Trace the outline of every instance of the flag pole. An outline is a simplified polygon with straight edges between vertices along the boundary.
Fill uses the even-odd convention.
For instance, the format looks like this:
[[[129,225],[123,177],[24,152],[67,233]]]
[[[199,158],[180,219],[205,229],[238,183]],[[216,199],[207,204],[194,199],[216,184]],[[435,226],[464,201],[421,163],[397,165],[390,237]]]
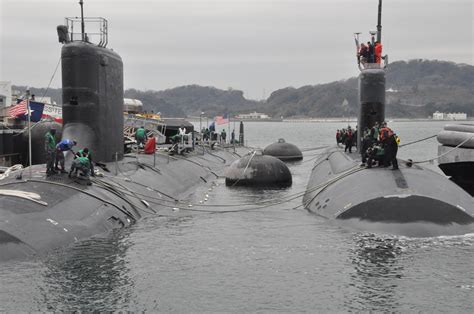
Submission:
[[[227,135],[229,138],[230,141],[230,135],[231,135],[230,131],[231,119],[231,114],[228,114],[228,135]]]
[[[235,151],[235,141],[236,143],[235,136],[235,120],[233,120],[233,129],[234,137],[233,141],[234,153]],[[231,138],[232,140],[232,137]]]
[[[29,170],[30,178],[32,178],[32,152],[31,133],[31,114],[29,96],[30,98],[30,91],[31,90],[27,89],[26,94],[26,100],[28,119],[28,143],[29,163]]]

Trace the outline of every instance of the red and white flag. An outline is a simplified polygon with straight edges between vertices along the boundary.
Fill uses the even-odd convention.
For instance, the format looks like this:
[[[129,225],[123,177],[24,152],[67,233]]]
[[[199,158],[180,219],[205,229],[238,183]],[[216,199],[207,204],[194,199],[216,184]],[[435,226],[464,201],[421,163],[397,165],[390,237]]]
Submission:
[[[62,117],[62,107],[60,106],[46,104],[45,103],[44,108],[42,115],[42,118],[47,118],[52,119],[57,122],[60,123],[62,123],[63,122]]]
[[[8,110],[10,117],[15,118],[21,115],[23,115],[27,114],[28,110],[27,109],[27,101],[25,100],[21,101],[21,102],[14,106],[11,106]]]

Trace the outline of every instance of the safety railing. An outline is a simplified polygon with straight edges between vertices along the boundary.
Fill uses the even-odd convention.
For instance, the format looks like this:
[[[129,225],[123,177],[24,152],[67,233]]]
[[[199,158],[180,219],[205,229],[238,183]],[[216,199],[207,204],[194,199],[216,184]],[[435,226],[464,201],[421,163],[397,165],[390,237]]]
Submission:
[[[66,17],[65,22],[68,32],[69,37],[69,41],[83,41],[95,44],[101,47],[106,47],[108,42],[108,24],[107,20],[101,17],[84,17],[84,28],[85,30],[83,34],[81,25],[82,21],[80,17]]]

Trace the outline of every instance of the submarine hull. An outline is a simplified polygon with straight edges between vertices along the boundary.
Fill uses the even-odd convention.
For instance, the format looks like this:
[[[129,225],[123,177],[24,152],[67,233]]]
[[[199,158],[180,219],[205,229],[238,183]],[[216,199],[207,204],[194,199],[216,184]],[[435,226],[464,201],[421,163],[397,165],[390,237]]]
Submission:
[[[355,220],[365,222],[402,225],[403,233],[415,234],[420,222],[434,224],[441,226],[453,225],[474,226],[474,199],[464,190],[442,175],[417,165],[411,166],[399,162],[399,169],[379,168],[365,168],[365,164],[361,165],[361,156],[365,151],[354,154],[346,154],[338,148],[330,148],[317,160],[311,174],[303,201],[304,207],[310,211],[326,218],[339,221],[346,220]],[[384,55],[384,67],[380,61],[364,63],[364,69],[359,65],[361,72],[359,76],[359,107],[357,145],[358,149],[362,148],[361,139],[369,135],[377,137],[383,134],[371,134],[376,125],[384,127],[385,111],[385,69],[388,58]],[[380,0],[377,29],[377,40],[381,45],[381,13],[382,1]],[[366,230],[374,227],[364,223],[362,228]],[[390,227],[382,230],[394,230]],[[372,43],[376,42],[374,37]]]
[[[330,219],[349,219],[353,218],[365,221],[395,223],[420,222],[427,222],[444,225],[453,223],[460,224],[470,224],[474,222],[474,213],[472,197],[462,189],[440,174],[418,166],[408,167],[400,163],[400,170],[392,170],[388,168],[366,168],[360,166],[360,161],[355,155],[346,154],[342,151],[331,149],[317,161],[310,178],[303,201],[305,208],[314,213]]]
[[[55,175],[45,179],[45,165],[35,165],[32,169],[33,176],[29,177],[29,168],[13,172],[0,181],[0,261],[46,254],[54,250],[92,236],[109,232],[113,229],[126,227],[143,217],[158,214],[180,215],[176,208],[187,209],[187,204],[184,200],[193,193],[198,185],[211,185],[238,156],[231,152],[221,150],[212,154],[193,153],[185,157],[175,157],[159,154],[155,158],[151,155],[125,155],[124,159],[117,163],[106,163],[101,170],[104,176],[91,178],[92,185],[87,185],[85,180],[73,177],[69,178],[67,174]],[[239,153],[247,152],[244,148],[236,148]]]
[[[8,170],[4,175],[0,175],[0,260],[42,255],[86,238],[128,226],[144,216],[168,213],[173,214],[175,208],[186,208],[188,204],[183,200],[194,192],[199,185],[209,184],[223,174],[223,170],[240,156],[229,151],[221,150],[210,152],[193,152],[183,157],[174,157],[158,152],[152,155],[138,154],[124,155],[124,133],[123,64],[120,56],[110,49],[105,48],[107,33],[102,28],[101,39],[106,39],[97,45],[88,41],[84,33],[81,40],[70,41],[67,32],[68,26],[59,26],[63,31],[66,27],[66,35],[59,38],[63,45],[61,54],[62,68],[63,115],[62,139],[76,140],[78,146],[73,149],[89,148],[97,175],[89,179],[61,174],[46,175],[46,164],[35,165],[28,169]],[[66,158],[65,169],[70,169],[72,158]],[[243,154],[248,151],[243,147],[238,147],[237,151]]]
[[[438,146],[438,155],[440,156],[438,159],[439,167],[451,180],[464,189],[474,197],[474,125],[470,124],[448,124],[443,128],[445,129],[438,134],[438,140],[442,145]]]

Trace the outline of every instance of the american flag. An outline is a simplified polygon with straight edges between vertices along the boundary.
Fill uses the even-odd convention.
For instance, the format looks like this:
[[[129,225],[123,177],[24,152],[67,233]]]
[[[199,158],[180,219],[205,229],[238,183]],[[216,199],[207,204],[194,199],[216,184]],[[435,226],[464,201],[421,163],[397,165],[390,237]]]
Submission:
[[[214,119],[215,123],[218,125],[225,124],[229,123],[229,119],[227,114],[223,115],[225,116],[216,116]]]
[[[11,106],[8,111],[10,116],[10,117],[15,118],[21,115],[23,115],[27,114],[28,110],[27,109],[27,102],[28,101],[24,100],[14,106]]]

